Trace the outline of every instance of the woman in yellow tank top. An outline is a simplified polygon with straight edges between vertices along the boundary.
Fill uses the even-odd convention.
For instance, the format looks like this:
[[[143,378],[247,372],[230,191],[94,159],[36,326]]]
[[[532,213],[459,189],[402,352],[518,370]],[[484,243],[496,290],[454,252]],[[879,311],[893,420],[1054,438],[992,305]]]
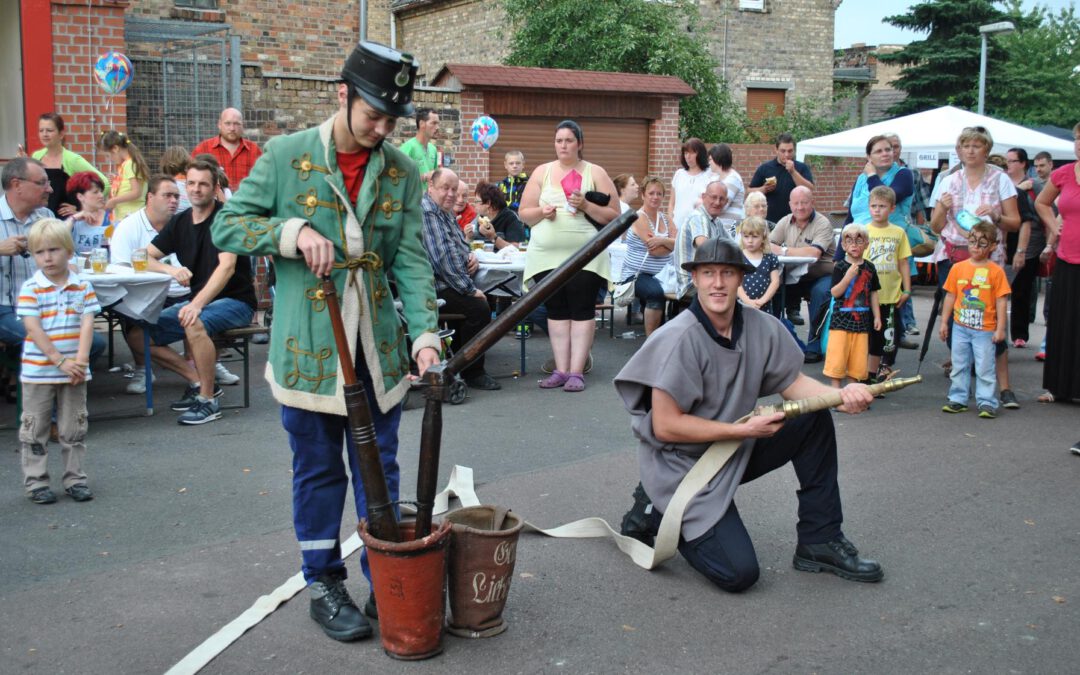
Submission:
[[[532,228],[524,276],[527,283],[538,281],[593,238],[597,229],[585,219],[585,212],[598,223],[606,223],[618,216],[618,193],[604,168],[582,160],[583,134],[576,122],[568,120],[558,124],[555,136],[556,161],[541,165],[534,170],[525,188],[519,210],[519,217]],[[561,388],[565,391],[582,391],[585,387],[583,372],[593,341],[595,330],[595,305],[598,293],[610,280],[610,268],[608,255],[599,255],[545,302],[548,315],[548,327],[555,363],[554,372],[539,384],[541,388]],[[562,180],[574,170],[581,176],[581,187],[568,195],[563,191]],[[609,206],[600,206],[584,199],[584,193],[593,190],[609,194]]]

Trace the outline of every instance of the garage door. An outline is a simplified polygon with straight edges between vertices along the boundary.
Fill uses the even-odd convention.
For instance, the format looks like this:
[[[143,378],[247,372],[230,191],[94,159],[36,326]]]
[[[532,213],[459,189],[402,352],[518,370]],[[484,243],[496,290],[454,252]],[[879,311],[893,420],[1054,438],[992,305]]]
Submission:
[[[632,173],[639,183],[647,171],[648,153],[648,119],[604,119],[575,119],[581,125],[584,137],[584,158],[604,168],[612,178],[622,173]],[[503,164],[504,153],[519,149],[526,156],[526,171],[531,173],[536,166],[555,159],[554,142],[555,128],[562,120],[557,118],[515,117],[503,115],[499,117],[500,134],[498,140],[489,153],[489,174],[492,181],[502,180],[506,174]]]

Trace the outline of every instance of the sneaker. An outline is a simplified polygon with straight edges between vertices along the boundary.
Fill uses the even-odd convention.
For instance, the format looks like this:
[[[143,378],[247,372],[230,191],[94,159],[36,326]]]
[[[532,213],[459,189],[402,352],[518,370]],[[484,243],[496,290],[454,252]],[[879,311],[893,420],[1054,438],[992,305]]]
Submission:
[[[344,579],[341,573],[330,573],[321,576],[309,586],[310,600],[309,614],[330,638],[340,641],[351,641],[370,637],[373,628],[354,603],[344,585]]]
[[[231,372],[220,362],[215,362],[215,380],[216,384],[231,386],[235,385],[240,381],[240,377]]]
[[[57,502],[57,497],[48,486],[32,490],[28,497],[34,504],[51,504]]]
[[[902,339],[898,344],[899,348],[904,349],[914,350],[919,348],[919,344],[912,340]]]
[[[1027,342],[1023,339],[1015,339],[1013,342],[1013,346],[1016,348],[1026,348]]]
[[[145,394],[146,388],[145,369],[140,367],[134,371],[131,380],[127,385],[125,389],[126,393],[131,394]],[[156,375],[152,374],[152,383],[156,381]]]
[[[1075,455],[1080,456],[1080,441],[1078,441],[1072,445],[1069,450],[1071,454]]]
[[[86,484],[75,484],[65,489],[65,493],[77,502],[83,502],[93,500],[93,494]]]
[[[917,336],[921,334],[919,329],[916,327],[912,327],[909,329],[905,329],[905,333],[912,336]]]
[[[1020,405],[1014,392],[1009,389],[1003,389],[1000,393],[1000,399],[1003,407],[1007,409],[1019,409]]]
[[[190,408],[178,417],[177,422],[183,425],[199,425],[214,421],[222,417],[219,401],[216,398],[207,400],[199,398],[194,406]]]
[[[1035,359],[1036,360],[1041,362],[1045,361],[1046,357],[1046,353],[1043,351],[1041,351],[1036,353],[1034,357]]]
[[[182,412],[188,410],[194,406],[197,402],[200,390],[199,384],[191,384],[186,388],[183,396],[180,400],[173,402],[170,406],[171,410],[178,412]],[[215,386],[214,399],[222,397],[223,391],[219,386]]]
[[[251,337],[251,343],[256,344],[268,344],[270,339],[269,333],[257,333]]]
[[[518,325],[514,332],[515,337],[520,340],[525,339],[529,339],[531,336],[531,328],[528,326]]]
[[[962,413],[968,411],[968,407],[963,404],[954,402],[950,402],[943,406],[942,411],[948,413]]]
[[[792,312],[788,311],[787,316],[788,320],[795,326],[803,326],[805,323],[805,321],[798,311]]]
[[[985,419],[993,419],[997,417],[997,410],[991,406],[983,404],[979,406],[979,410],[978,417]]]

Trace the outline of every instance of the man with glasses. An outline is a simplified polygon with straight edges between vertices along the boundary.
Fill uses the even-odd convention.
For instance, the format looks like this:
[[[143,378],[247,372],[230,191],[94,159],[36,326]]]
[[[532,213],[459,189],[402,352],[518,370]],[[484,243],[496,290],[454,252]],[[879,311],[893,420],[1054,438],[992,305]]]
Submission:
[[[0,198],[0,341],[9,345],[22,345],[26,337],[24,325],[16,315],[17,294],[23,285],[38,269],[28,249],[27,237],[31,227],[36,221],[54,216],[45,206],[52,191],[44,166],[37,160],[26,157],[18,157],[4,165],[0,181],[4,194]],[[91,364],[104,350],[106,342],[100,334],[94,333],[90,356]]]

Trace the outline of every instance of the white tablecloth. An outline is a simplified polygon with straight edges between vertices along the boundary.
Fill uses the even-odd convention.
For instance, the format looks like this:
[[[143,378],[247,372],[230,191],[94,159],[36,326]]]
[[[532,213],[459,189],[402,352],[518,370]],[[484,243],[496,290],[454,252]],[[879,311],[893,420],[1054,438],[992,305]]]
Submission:
[[[152,323],[156,322],[168,295],[171,279],[167,274],[151,272],[136,273],[130,268],[123,266],[110,264],[105,274],[95,274],[88,270],[84,270],[79,274],[90,281],[103,308],[111,308],[131,318]]]
[[[479,265],[478,273],[474,276],[474,283],[480,290],[490,295],[506,297],[519,297],[522,293],[522,280],[526,259],[524,254],[510,256],[505,258],[497,254],[477,250],[476,254]]]
[[[796,284],[800,278],[808,271],[809,265],[817,261],[817,258],[809,256],[778,256],[779,260],[784,267],[784,285]]]

